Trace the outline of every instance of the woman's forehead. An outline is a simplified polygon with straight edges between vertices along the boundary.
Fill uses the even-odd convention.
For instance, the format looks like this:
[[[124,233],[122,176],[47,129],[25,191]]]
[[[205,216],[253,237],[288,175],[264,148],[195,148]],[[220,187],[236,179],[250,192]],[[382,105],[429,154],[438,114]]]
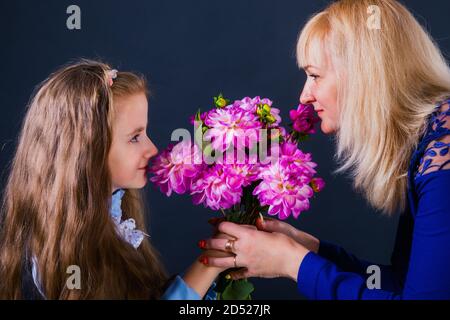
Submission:
[[[329,58],[328,47],[323,40],[316,37],[312,37],[305,43],[303,47],[297,47],[297,58],[299,67],[306,70],[309,68],[321,69],[326,69],[329,64]]]

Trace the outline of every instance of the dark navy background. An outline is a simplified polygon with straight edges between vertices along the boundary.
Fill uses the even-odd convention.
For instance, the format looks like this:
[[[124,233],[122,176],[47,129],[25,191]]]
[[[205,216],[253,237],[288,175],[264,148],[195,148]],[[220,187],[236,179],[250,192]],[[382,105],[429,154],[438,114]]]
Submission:
[[[172,130],[176,128],[190,128],[188,118],[200,107],[207,110],[211,105],[211,97],[220,92],[233,99],[258,95],[272,98],[275,106],[280,108],[286,125],[289,109],[296,106],[306,76],[296,68],[295,47],[298,32],[310,15],[324,7],[328,1],[235,1],[198,0],[194,1],[105,1],[65,1],[61,0],[31,1],[0,0],[0,151],[1,189],[3,189],[27,102],[35,86],[59,66],[70,60],[81,57],[102,59],[118,69],[140,71],[148,77],[153,95],[149,103],[149,118],[148,133],[160,150],[168,144]],[[364,200],[352,190],[350,180],[344,176],[331,174],[335,168],[333,139],[318,133],[302,146],[302,150],[313,153],[320,174],[328,182],[325,190],[312,200],[311,210],[303,213],[298,220],[289,219],[292,224],[325,240],[340,244],[360,257],[378,263],[388,263],[395,235],[397,219],[383,216],[368,207]],[[151,211],[150,229],[153,242],[160,251],[170,273],[183,271],[200,253],[196,242],[210,234],[210,227],[206,222],[214,213],[210,210],[192,205],[190,197],[177,195],[167,198],[149,184],[146,188]],[[439,0],[425,1],[403,1],[427,28],[448,58],[450,51],[450,31],[448,27],[450,3]],[[301,299],[294,282],[283,279],[255,279],[256,290],[254,299]],[[81,30],[68,30],[66,9],[71,3],[81,7]]]

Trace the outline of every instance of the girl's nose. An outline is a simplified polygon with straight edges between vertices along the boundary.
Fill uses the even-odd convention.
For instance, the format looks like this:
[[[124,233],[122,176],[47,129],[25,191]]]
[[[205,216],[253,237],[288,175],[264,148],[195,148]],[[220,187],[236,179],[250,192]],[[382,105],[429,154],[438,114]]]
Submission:
[[[149,146],[146,156],[149,158],[151,158],[158,154],[158,150],[157,148],[151,140],[149,138]]]

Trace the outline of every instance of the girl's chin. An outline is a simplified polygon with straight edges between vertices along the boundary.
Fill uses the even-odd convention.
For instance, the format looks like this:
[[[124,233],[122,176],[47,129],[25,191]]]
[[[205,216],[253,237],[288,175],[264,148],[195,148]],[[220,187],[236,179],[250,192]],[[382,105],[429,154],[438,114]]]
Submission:
[[[134,182],[133,180],[132,186],[128,187],[130,188],[135,189],[140,189],[145,187],[147,183],[148,178],[145,176],[143,177],[137,177],[137,178]]]
[[[146,186],[147,182],[148,182],[148,178],[146,174],[145,173],[143,180],[143,182],[142,187]]]
[[[145,186],[147,183],[147,179],[148,181],[147,177],[146,177],[142,178],[142,179],[139,185],[140,185],[141,188]]]

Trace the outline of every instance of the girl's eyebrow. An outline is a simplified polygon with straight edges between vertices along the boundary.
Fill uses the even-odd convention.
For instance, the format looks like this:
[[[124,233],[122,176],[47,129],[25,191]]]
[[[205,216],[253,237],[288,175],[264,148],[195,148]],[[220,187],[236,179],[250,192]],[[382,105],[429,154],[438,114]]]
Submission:
[[[127,135],[128,136],[130,136],[136,133],[138,133],[146,129],[143,127],[139,127],[135,129],[133,131]]]

